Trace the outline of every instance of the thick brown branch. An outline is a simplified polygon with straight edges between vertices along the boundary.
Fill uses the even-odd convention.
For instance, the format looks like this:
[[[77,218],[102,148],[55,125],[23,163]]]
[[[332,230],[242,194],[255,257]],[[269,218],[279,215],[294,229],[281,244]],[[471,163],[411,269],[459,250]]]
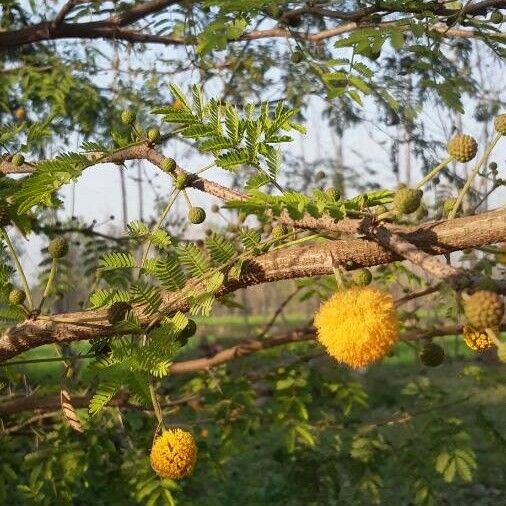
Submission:
[[[349,270],[393,262],[402,258],[388,249],[371,240],[357,239],[335,241],[303,247],[275,251],[244,261],[241,278],[226,281],[217,295],[222,296],[244,287],[281,280],[332,274],[334,262]],[[26,321],[4,331],[0,338],[0,360],[7,360],[29,349],[50,343],[83,340],[117,334],[105,318],[105,311],[83,311],[52,316],[54,321],[43,319]],[[432,255],[437,255],[463,249],[477,247],[506,241],[506,209],[448,221],[428,223],[402,231],[401,235],[418,248]],[[186,298],[177,293],[165,293],[163,297],[165,310],[171,312],[189,310]],[[498,285],[502,292],[506,294],[506,282]],[[98,320],[91,323],[82,323],[87,319]],[[146,316],[139,314],[143,322],[147,322]]]
[[[457,282],[463,275],[463,271],[445,263],[433,256],[421,250],[398,234],[391,231],[383,226],[379,226],[372,229],[371,236],[377,238],[382,245],[421,268],[432,276],[446,281]]]
[[[148,33],[134,29],[125,29],[124,27],[177,3],[177,0],[152,0],[135,6],[123,13],[112,16],[104,20],[81,23],[65,23],[64,19],[73,7],[73,2],[69,2],[60,12],[54,20],[33,25],[17,30],[0,32],[0,48],[11,48],[42,41],[62,39],[101,39],[121,40],[133,43],[153,43],[167,45],[182,45],[190,43],[182,37],[166,36]],[[298,17],[306,14],[319,17],[339,19],[346,22],[331,29],[313,33],[295,32],[282,26],[272,29],[251,31],[240,37],[237,41],[244,41],[268,38],[282,38],[293,37],[310,42],[317,42],[366,27],[386,27],[394,25],[395,21],[376,23],[361,22],[370,14],[377,12],[387,12],[385,8],[371,7],[348,12],[308,6],[285,13],[284,18]],[[441,23],[428,28],[429,31],[437,32],[447,37],[483,38],[484,34],[477,30],[465,30],[457,28],[449,28]],[[471,15],[491,9],[506,6],[506,0],[489,0],[466,6],[462,14]],[[442,16],[449,16],[455,12],[441,7],[436,10]],[[409,13],[410,11],[392,9],[391,13]],[[506,35],[498,32],[494,37],[504,39]]]

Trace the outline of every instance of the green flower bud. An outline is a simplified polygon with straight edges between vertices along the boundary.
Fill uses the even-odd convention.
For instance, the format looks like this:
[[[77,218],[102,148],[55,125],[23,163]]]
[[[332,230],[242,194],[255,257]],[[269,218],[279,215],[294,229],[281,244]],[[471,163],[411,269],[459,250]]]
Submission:
[[[178,174],[175,181],[175,185],[176,189],[181,190],[183,190],[188,185],[189,181],[189,177],[185,174],[181,173],[182,174]]]
[[[10,304],[14,305],[18,305],[22,304],[25,300],[26,296],[26,294],[23,290],[19,289],[12,289],[9,294],[8,299]]]
[[[206,214],[204,209],[200,207],[193,207],[189,209],[188,216],[189,221],[193,224],[201,224],[206,218]]]
[[[154,144],[160,140],[160,131],[156,128],[150,128],[147,132],[147,137],[150,142]]]
[[[173,173],[176,169],[177,165],[175,160],[171,158],[164,158],[161,163],[161,169],[165,172],[169,173]]]
[[[128,110],[124,110],[121,114],[121,118],[122,122],[126,125],[133,125],[136,119],[136,114],[133,112]]]
[[[69,249],[67,240],[64,237],[60,236],[54,239],[49,243],[48,248],[48,252],[51,257],[55,259],[64,258],[67,254]]]
[[[13,156],[11,162],[13,165],[18,166],[18,167],[23,165],[25,161],[25,159],[23,155],[19,153],[18,153],[14,155]]]

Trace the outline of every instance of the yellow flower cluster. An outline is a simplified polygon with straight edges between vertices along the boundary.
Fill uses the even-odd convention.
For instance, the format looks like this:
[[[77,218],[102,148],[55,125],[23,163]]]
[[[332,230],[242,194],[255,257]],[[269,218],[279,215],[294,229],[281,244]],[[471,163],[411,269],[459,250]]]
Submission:
[[[176,480],[184,478],[192,473],[196,461],[197,451],[197,447],[193,435],[189,432],[179,429],[169,429],[163,432],[161,436],[157,437],[151,450],[150,459],[151,465],[155,472],[162,477]]]
[[[494,343],[490,338],[486,332],[481,331],[477,330],[470,326],[466,325],[463,330],[463,337],[466,344],[471,350],[476,351],[484,351],[493,347]]]
[[[329,354],[339,361],[344,363],[354,368],[364,367],[382,358],[387,355],[399,337],[399,323],[392,296],[388,293],[373,287],[354,287],[344,291],[335,293],[329,300],[323,303],[315,315],[314,323],[317,330],[317,337],[321,344],[325,346]]]

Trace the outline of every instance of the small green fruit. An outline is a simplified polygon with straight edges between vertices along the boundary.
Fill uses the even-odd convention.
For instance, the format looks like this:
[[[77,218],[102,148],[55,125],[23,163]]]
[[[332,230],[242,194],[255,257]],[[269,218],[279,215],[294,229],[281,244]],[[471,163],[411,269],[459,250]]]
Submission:
[[[182,173],[178,174],[175,181],[175,185],[176,189],[181,190],[183,190],[187,186],[189,182],[189,178],[186,174]]]
[[[425,343],[419,356],[422,364],[431,367],[436,367],[442,364],[445,358],[445,354],[443,348],[437,344],[430,342]]]
[[[352,280],[355,285],[360,286],[366,286],[370,284],[372,280],[372,275],[368,268],[365,268],[354,271],[352,275]]]
[[[121,114],[121,118],[122,122],[126,125],[133,125],[136,119],[136,115],[132,111],[126,110],[124,110]]]
[[[147,137],[150,142],[154,144],[160,140],[160,131],[156,128],[150,128],[147,132]]]
[[[14,305],[18,305],[22,304],[25,300],[26,296],[26,294],[23,290],[19,289],[12,289],[9,294],[8,299],[10,304]]]
[[[304,54],[300,51],[294,51],[291,56],[290,58],[292,62],[292,63],[297,64],[303,61],[304,59]]]
[[[48,246],[48,252],[51,257],[55,259],[64,258],[67,254],[69,249],[67,240],[63,236],[58,236],[51,241]]]
[[[193,224],[200,224],[204,222],[206,218],[206,214],[204,209],[200,207],[193,207],[189,209],[188,216],[189,221]]]
[[[173,173],[176,169],[177,165],[175,160],[171,158],[164,158],[161,163],[161,169],[165,172],[169,173]]]
[[[195,334],[197,330],[197,325],[194,320],[190,319],[189,319],[187,324],[185,328],[181,331],[178,337],[178,340],[182,346],[186,345],[189,339],[190,338],[195,335]]]
[[[491,15],[490,17],[490,21],[495,24],[501,24],[503,21],[503,14],[498,10],[494,10]]]
[[[13,165],[18,166],[18,167],[23,165],[25,161],[25,159],[23,155],[19,153],[18,153],[14,155],[13,156],[11,162]]]
[[[124,319],[128,311],[132,310],[132,306],[128,303],[123,301],[115,302],[109,307],[107,313],[107,319],[111,325],[117,324]]]
[[[326,189],[325,188],[324,192],[329,199],[333,201],[338,201],[341,197],[341,193],[338,189],[333,187],[330,187]]]
[[[420,205],[423,194],[423,191],[418,189],[404,188],[400,188],[396,193],[393,199],[393,204],[396,211],[401,214],[408,214],[412,213],[417,210]]]
[[[287,235],[289,231],[287,226],[283,224],[278,224],[272,228],[271,237],[272,239],[277,240],[282,238]]]

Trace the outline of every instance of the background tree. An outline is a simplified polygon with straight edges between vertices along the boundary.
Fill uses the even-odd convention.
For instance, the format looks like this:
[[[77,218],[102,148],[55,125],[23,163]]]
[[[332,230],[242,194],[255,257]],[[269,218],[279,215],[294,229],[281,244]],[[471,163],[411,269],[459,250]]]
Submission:
[[[368,2],[203,1],[87,2],[72,1],[37,4],[4,1],[1,8],[1,144],[0,217],[2,226],[1,315],[6,324],[0,339],[2,386],[2,466],[0,496],[8,504],[350,504],[393,503],[438,504],[495,503],[504,496],[503,435],[497,424],[502,411],[484,402],[484,395],[502,401],[497,389],[505,368],[470,364],[471,351],[505,356],[500,337],[506,287],[502,279],[506,228],[499,150],[506,130],[501,80],[504,51],[503,1],[435,2],[390,1]],[[117,165],[123,227],[113,226],[111,216],[78,217],[75,202],[82,190],[77,182],[92,166]],[[44,243],[38,281],[27,270],[27,261],[36,236]],[[237,314],[246,317],[243,327],[215,339],[212,312],[231,326]],[[127,194],[132,182],[138,187],[138,211],[129,208]],[[373,368],[353,370],[389,353],[394,340],[393,356]],[[182,460],[166,463],[165,437]],[[262,319],[247,312],[270,299]],[[192,478],[174,482],[192,471],[196,441],[199,458]],[[350,370],[322,353],[315,337]],[[150,470],[148,457],[153,438],[168,428],[153,447]],[[280,323],[290,307],[297,321]],[[49,364],[47,379],[37,375],[41,364]],[[477,476],[480,490],[464,485]],[[455,384],[442,381],[453,374],[461,374]],[[451,351],[444,336],[457,336]],[[364,312],[354,320],[354,310],[363,304]],[[478,141],[464,134],[470,127]]]

